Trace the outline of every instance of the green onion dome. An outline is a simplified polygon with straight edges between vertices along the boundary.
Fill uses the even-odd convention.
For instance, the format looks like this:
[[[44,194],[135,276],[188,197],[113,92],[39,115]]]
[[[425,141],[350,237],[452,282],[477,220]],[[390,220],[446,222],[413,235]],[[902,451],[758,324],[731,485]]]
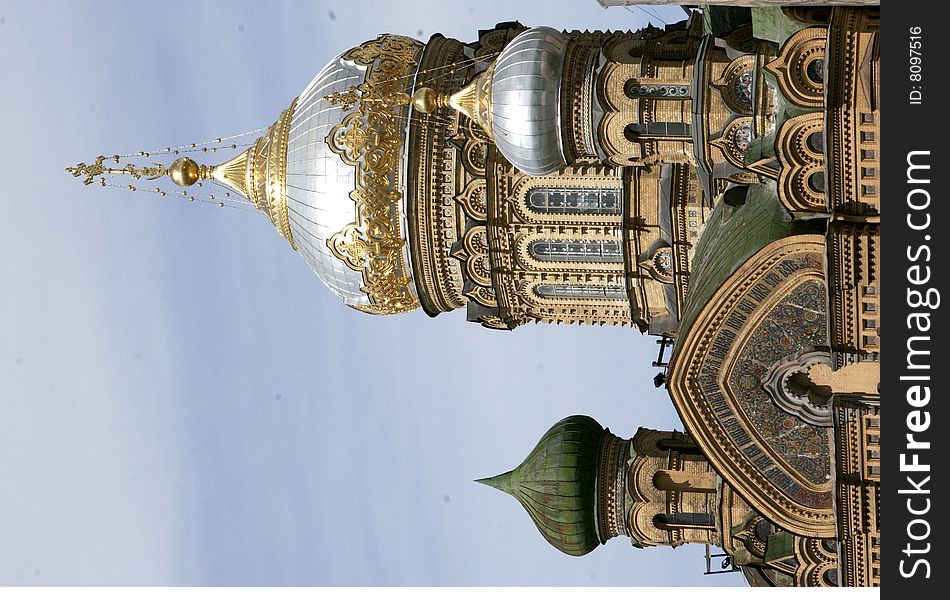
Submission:
[[[528,456],[518,467],[506,473],[477,481],[513,495],[525,508],[541,533],[550,544],[565,553],[577,556],[586,554],[602,543],[597,526],[597,477],[601,451],[606,430],[590,416],[571,416],[560,421],[548,430]]]

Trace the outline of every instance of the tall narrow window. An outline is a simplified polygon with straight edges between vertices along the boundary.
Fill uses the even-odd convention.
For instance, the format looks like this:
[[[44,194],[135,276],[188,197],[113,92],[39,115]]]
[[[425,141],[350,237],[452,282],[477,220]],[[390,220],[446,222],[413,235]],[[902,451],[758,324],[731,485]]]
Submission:
[[[616,189],[582,189],[560,188],[535,188],[528,193],[528,203],[530,208],[537,212],[551,214],[619,214],[621,210],[620,191]]]
[[[541,284],[535,287],[536,293],[543,298],[562,299],[627,299],[626,287],[619,285],[597,285],[575,284]]]
[[[600,263],[622,262],[623,258],[620,241],[607,240],[536,240],[529,245],[529,252],[533,258],[546,261],[593,262]]]
[[[676,122],[652,122],[650,123],[635,123],[627,125],[624,132],[628,140],[633,141],[638,141],[642,138],[665,137],[663,138],[676,137],[690,137],[690,126],[688,123]]]
[[[672,450],[687,454],[699,454],[700,452],[698,447],[692,440],[671,438],[663,438],[656,443],[659,450]]]
[[[707,513],[694,513],[678,512],[672,513],[658,514],[654,516],[653,521],[655,526],[660,529],[668,529],[682,527],[711,527],[714,525],[713,516]]]

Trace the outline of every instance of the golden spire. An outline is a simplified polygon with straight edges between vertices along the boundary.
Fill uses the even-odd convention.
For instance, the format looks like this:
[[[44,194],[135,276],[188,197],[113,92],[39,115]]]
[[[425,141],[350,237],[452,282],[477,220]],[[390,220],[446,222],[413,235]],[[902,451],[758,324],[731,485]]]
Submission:
[[[158,162],[149,167],[138,167],[134,164],[128,163],[121,167],[108,167],[103,164],[108,159],[104,156],[99,156],[93,164],[79,163],[74,167],[67,167],[66,171],[76,177],[84,177],[83,185],[90,185],[99,179],[100,184],[105,184],[105,175],[126,175],[134,179],[156,180],[166,175],[176,184],[182,187],[188,187],[200,180],[213,177],[214,169],[205,165],[200,165],[190,158],[182,157],[175,160],[167,168]],[[116,165],[121,164],[121,157],[115,154],[112,158]]]
[[[468,84],[460,90],[451,95],[438,93],[431,88],[425,87],[420,88],[411,96],[411,105],[418,111],[429,114],[440,108],[451,107],[464,115],[481,127],[491,140],[493,137],[491,119],[491,103],[492,77],[494,66],[493,65],[477,76]]]
[[[80,163],[65,170],[75,177],[84,177],[83,182],[86,186],[96,182],[104,186],[108,185],[106,175],[124,175],[135,179],[155,180],[167,175],[176,185],[187,188],[203,180],[212,180],[250,200],[275,226],[296,251],[287,210],[286,185],[286,161],[290,125],[297,99],[291,105],[266,132],[245,150],[233,158],[217,166],[202,165],[188,157],[180,157],[167,166],[157,163],[148,167],[139,167],[130,163],[120,167],[122,157],[115,155],[110,159],[100,155],[93,164]],[[116,167],[106,166],[107,159],[114,161]],[[164,196],[165,192],[156,187],[155,192]],[[171,148],[165,148],[164,153],[172,151],[179,152]],[[140,152],[139,156],[150,156],[148,152]],[[220,206],[225,206],[223,202],[215,202]],[[131,184],[128,189],[137,190]]]

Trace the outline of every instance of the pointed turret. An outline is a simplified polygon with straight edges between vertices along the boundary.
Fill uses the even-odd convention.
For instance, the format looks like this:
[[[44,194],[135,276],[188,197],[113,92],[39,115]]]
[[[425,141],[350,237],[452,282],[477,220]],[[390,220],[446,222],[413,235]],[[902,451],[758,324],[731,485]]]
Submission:
[[[478,483],[492,487],[506,493],[511,493],[512,487],[512,482],[511,482],[514,471],[508,471],[508,472],[492,477],[475,480]]]

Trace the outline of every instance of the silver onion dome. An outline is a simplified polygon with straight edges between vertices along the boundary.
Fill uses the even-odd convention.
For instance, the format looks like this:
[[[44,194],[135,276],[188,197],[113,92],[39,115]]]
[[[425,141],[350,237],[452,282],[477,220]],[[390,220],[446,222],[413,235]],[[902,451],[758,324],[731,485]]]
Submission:
[[[491,126],[495,144],[504,157],[523,173],[536,176],[549,174],[567,166],[562,150],[560,120],[560,89],[567,38],[559,32],[547,27],[536,27],[522,32],[507,45],[496,60],[492,77],[491,106]]]
[[[394,125],[385,142],[395,147],[392,166],[378,176],[392,179],[388,211],[380,220],[393,220],[393,231],[371,236],[365,232],[372,226],[354,202],[363,185],[359,172],[364,172],[365,149],[357,139],[350,148],[346,132],[364,132],[366,112],[356,100],[346,98],[357,86],[365,85],[371,94],[375,83],[366,62],[384,60],[388,52],[410,53],[416,58],[406,62],[409,76],[396,81],[411,80],[422,44],[407,38],[381,36],[331,60],[298,97],[289,129],[286,164],[286,198],[289,226],[298,251],[321,280],[349,306],[379,315],[414,309],[415,286],[411,278],[404,186],[398,175],[405,172],[406,106],[393,108]],[[373,243],[394,245],[398,248],[383,257],[373,256]],[[397,266],[387,271],[371,268],[374,260],[378,262],[392,261]],[[410,296],[400,297],[399,288],[407,289]],[[383,290],[370,295],[373,285]]]

